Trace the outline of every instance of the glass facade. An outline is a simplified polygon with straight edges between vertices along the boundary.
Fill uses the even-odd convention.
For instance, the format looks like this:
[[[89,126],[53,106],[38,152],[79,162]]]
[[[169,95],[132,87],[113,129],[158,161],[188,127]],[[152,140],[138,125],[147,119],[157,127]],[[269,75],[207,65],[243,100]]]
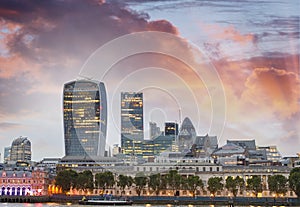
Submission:
[[[104,156],[106,140],[107,120],[107,101],[104,83],[95,81],[85,80],[77,80],[65,84],[63,92],[63,104],[64,124],[65,152],[66,156],[81,156],[85,155],[94,156]]]
[[[122,92],[121,95],[121,135],[122,133],[121,140],[123,136],[124,137],[135,140],[143,141],[144,137],[143,116],[143,93],[126,92]]]
[[[12,144],[10,154],[10,161],[31,161],[31,142],[26,138],[28,137],[20,137],[16,139],[12,142]]]
[[[133,140],[126,137],[122,136],[121,142],[122,148],[122,153],[126,155],[141,157],[145,158],[146,159],[150,157],[153,157],[160,154],[161,153],[167,151],[171,151],[172,145],[174,144],[175,140],[175,135],[172,135],[166,136],[161,135],[151,140],[142,140],[144,141],[137,140]]]
[[[178,124],[174,122],[166,122],[165,125],[165,134],[166,136],[171,135],[178,135]]]

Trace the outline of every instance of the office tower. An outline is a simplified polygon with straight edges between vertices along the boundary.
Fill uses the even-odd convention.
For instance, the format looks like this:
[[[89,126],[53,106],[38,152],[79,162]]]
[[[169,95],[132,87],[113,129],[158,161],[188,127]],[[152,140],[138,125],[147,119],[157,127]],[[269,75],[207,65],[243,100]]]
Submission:
[[[136,140],[126,137],[128,136],[121,135],[121,146],[122,154],[128,155],[129,156],[142,157],[143,155],[143,140]]]
[[[186,117],[183,122],[181,126],[178,138],[179,142],[179,151],[186,151],[186,152],[190,151],[192,146],[195,142],[196,136],[196,131],[191,121],[188,117]]]
[[[160,129],[155,122],[150,122],[149,125],[150,139],[153,139],[160,135],[161,135]]]
[[[7,163],[10,159],[11,147],[5,147],[4,150],[4,163]]]
[[[83,156],[87,155],[92,156],[104,156],[105,150],[107,123],[107,104],[106,91],[104,83],[92,80],[78,80],[69,82],[64,85],[63,96],[64,131],[65,149],[65,156]]]
[[[171,135],[178,135],[178,124],[174,122],[166,122],[165,125],[165,134],[166,136]]]
[[[26,138],[28,137],[20,137],[18,138],[17,138],[12,142],[10,154],[10,161],[31,161],[31,142]]]
[[[121,95],[121,138],[125,137],[129,139],[142,141],[144,138],[143,116],[143,93],[126,92],[122,92]]]

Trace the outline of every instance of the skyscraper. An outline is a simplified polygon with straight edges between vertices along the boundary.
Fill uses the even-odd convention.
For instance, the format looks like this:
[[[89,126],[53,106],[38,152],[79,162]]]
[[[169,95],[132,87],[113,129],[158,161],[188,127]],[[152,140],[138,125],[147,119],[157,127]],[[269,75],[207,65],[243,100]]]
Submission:
[[[10,159],[11,150],[11,146],[9,147],[5,147],[4,150],[4,163],[7,163]]]
[[[122,136],[126,137],[133,140],[138,140],[142,141],[144,138],[143,116],[143,93],[126,92],[122,92],[121,95],[121,132]]]
[[[28,137],[18,137],[20,138],[16,138],[12,143],[11,148],[9,161],[31,161],[31,142],[26,138]]]
[[[160,135],[161,135],[160,129],[155,122],[149,122],[149,129],[150,139],[153,139]]]
[[[165,125],[165,134],[166,136],[171,135],[178,135],[178,124],[174,122],[166,122]]]
[[[122,92],[121,95],[121,143],[122,153],[128,155],[142,157],[142,145],[144,138],[143,115],[143,93],[127,92]]]
[[[194,143],[196,138],[196,131],[191,121],[188,117],[186,117],[183,122],[180,129],[179,136],[179,146],[178,146],[180,151],[189,151]]]
[[[107,120],[107,102],[105,85],[101,82],[89,80],[78,80],[69,82],[64,85],[63,96],[64,131],[65,149],[65,156],[82,156],[86,155],[93,156],[104,156],[106,140]]]

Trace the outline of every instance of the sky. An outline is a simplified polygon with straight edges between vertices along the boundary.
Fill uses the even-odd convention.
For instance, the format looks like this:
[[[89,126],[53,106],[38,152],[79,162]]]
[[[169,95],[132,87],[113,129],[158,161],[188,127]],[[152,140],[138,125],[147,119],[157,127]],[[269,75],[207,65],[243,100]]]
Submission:
[[[10,146],[13,140],[20,136],[27,136],[32,144],[33,160],[38,161],[45,157],[64,157],[63,121],[62,116],[62,94],[63,84],[71,80],[86,77],[100,80],[105,83],[108,97],[108,125],[107,146],[120,142],[120,91],[144,92],[144,116],[145,138],[149,137],[148,126],[149,121],[154,121],[162,128],[164,121],[175,121],[179,123],[187,116],[191,119],[199,135],[217,135],[220,147],[229,139],[255,139],[258,146],[277,145],[282,155],[295,155],[299,152],[300,136],[300,89],[299,70],[300,43],[299,39],[300,29],[300,1],[270,0],[233,1],[215,0],[205,1],[157,0],[145,1],[127,0],[123,1],[63,0],[44,1],[32,0],[25,1],[9,0],[1,0],[0,5],[0,151],[3,157],[4,147]]]

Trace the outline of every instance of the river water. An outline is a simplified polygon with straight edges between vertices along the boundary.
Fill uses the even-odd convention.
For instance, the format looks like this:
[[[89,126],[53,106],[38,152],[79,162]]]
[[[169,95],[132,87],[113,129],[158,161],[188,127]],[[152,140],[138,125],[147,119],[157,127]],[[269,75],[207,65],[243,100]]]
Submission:
[[[68,204],[50,203],[0,203],[0,206],[3,207],[69,207],[83,207],[83,205],[73,204]],[[140,205],[133,205],[131,206],[138,207],[227,207],[229,206],[213,205],[152,205],[148,204],[142,205],[138,204]],[[253,207],[262,207],[260,206],[250,206]],[[240,206],[234,206],[237,207],[242,207]],[[283,207],[285,206],[281,206],[279,207]],[[105,206],[108,207],[110,206]]]

